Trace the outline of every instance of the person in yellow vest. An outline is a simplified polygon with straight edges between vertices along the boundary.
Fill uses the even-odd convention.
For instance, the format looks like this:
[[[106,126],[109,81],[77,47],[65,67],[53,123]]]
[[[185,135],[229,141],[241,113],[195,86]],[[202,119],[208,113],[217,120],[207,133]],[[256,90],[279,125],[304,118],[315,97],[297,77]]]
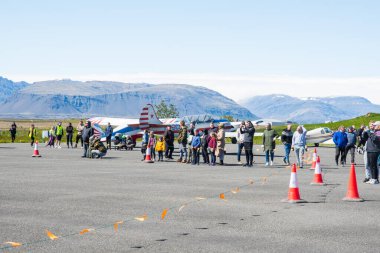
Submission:
[[[158,161],[164,161],[163,158],[163,154],[166,148],[165,146],[165,142],[162,136],[158,138],[160,139],[156,142],[156,145],[155,149],[158,153]]]
[[[35,124],[31,124],[31,128],[30,126],[28,137],[29,136],[31,140],[31,146],[33,146],[35,140],[36,134],[36,129],[34,125]]]
[[[58,122],[56,129],[56,144],[55,148],[61,148],[61,141],[63,134],[63,130],[62,123],[60,122]]]

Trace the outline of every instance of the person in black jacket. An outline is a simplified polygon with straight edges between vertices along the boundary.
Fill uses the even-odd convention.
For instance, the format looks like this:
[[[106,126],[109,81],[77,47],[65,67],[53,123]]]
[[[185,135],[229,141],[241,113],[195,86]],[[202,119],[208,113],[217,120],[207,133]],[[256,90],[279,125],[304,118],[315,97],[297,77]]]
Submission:
[[[164,135],[165,145],[166,150],[165,151],[165,158],[169,159],[173,159],[172,154],[174,150],[174,133],[171,129],[171,128],[170,124],[165,131]]]
[[[378,170],[378,158],[380,154],[380,121],[378,124],[376,121],[376,128],[374,133],[370,133],[367,142],[367,158],[368,164],[371,170],[371,179],[366,183],[373,184],[379,184],[378,175],[379,171]]]
[[[94,133],[94,131],[92,127],[91,126],[91,122],[89,121],[87,121],[85,125],[85,127],[82,132],[82,137],[84,144],[84,152],[82,156],[82,158],[88,157],[86,156],[89,154],[87,154],[90,142],[89,140],[90,138]],[[89,156],[90,158],[90,155]]]
[[[74,129],[71,122],[70,124],[69,122],[69,124],[66,128],[67,146],[69,148],[70,144],[72,149],[73,147],[73,140],[72,142]]]
[[[290,124],[288,124],[286,129],[283,130],[281,137],[281,142],[283,143],[285,151],[285,155],[283,159],[284,163],[287,165],[289,165],[290,164],[289,157],[292,145],[293,132],[291,131],[292,125]]]
[[[12,143],[14,143],[16,136],[17,126],[15,122],[13,122],[11,126],[9,132],[10,130],[11,136]]]
[[[245,167],[252,167],[253,165],[253,141],[255,130],[255,129],[251,121],[246,121],[246,124],[241,126],[240,132],[243,134],[244,134],[244,146],[246,157],[246,164],[242,165]]]

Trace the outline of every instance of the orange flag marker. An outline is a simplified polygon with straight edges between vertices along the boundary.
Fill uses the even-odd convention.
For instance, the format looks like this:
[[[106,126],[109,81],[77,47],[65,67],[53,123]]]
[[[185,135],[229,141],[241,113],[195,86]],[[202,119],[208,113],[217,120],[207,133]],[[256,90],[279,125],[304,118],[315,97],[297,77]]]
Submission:
[[[17,242],[6,242],[3,244],[8,244],[13,247],[18,247],[22,246],[22,244]]]
[[[161,214],[161,220],[164,220],[167,214],[168,210],[169,209],[164,209]]]
[[[89,232],[93,231],[95,229],[83,229],[82,232],[81,230],[79,234],[82,235]]]
[[[225,200],[225,194],[223,193],[222,192],[219,196],[220,199]]]
[[[51,240],[55,240],[59,238],[51,232],[47,230],[46,231],[47,235]]]
[[[124,221],[119,221],[114,223],[114,228],[115,232],[118,232],[119,225],[124,223],[122,222]]]
[[[147,220],[148,218],[148,217],[145,213],[143,216],[139,216],[134,219],[142,222],[143,222]]]

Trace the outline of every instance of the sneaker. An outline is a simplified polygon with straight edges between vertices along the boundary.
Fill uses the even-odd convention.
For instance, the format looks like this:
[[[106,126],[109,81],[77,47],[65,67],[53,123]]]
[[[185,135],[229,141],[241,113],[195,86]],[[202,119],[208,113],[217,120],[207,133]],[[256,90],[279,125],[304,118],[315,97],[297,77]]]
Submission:
[[[179,159],[175,162],[180,162],[178,163],[182,162],[182,159]]]
[[[378,179],[374,179],[373,185],[374,184],[379,184],[379,180]]]
[[[270,165],[269,164],[268,162],[266,163],[265,164],[266,167]]]
[[[369,181],[370,179],[369,178],[365,178],[363,181],[363,183],[365,183]]]
[[[238,161],[238,164],[240,165],[244,164],[240,161]]]
[[[248,164],[244,164],[243,167],[248,167],[249,165]]]
[[[271,161],[270,164],[270,166],[273,166],[273,161]]]
[[[375,179],[374,181],[374,179],[370,179],[365,183],[370,184],[374,184]]]

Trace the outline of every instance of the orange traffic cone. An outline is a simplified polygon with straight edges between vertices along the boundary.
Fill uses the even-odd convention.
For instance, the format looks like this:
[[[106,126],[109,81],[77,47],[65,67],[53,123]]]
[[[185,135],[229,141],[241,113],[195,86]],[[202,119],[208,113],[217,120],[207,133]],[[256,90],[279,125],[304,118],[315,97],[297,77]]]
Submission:
[[[298,183],[296,171],[296,164],[293,164],[291,172],[289,188],[288,197],[288,199],[281,200],[283,201],[281,202],[296,203],[306,203],[307,201],[301,199],[300,196],[298,185]]]
[[[316,185],[323,186],[327,185],[323,182],[322,176],[322,173],[320,165],[320,157],[318,156],[317,158],[315,170],[313,183],[312,181],[311,184],[312,185]]]
[[[150,163],[154,163],[153,159],[152,161],[151,158],[151,149],[149,145],[148,146],[146,152],[145,161],[143,162]]]
[[[316,168],[317,156],[317,150],[315,147],[314,152],[312,158],[312,165],[310,169],[310,170],[314,170]]]
[[[361,202],[365,200],[361,198],[359,196],[357,185],[356,174],[355,169],[355,165],[353,164],[352,163],[351,167],[348,185],[348,188],[347,193],[345,198],[343,198],[344,201]]]
[[[32,156],[33,157],[41,157],[40,153],[39,155],[38,146],[38,141],[36,141],[34,147],[34,152]]]

